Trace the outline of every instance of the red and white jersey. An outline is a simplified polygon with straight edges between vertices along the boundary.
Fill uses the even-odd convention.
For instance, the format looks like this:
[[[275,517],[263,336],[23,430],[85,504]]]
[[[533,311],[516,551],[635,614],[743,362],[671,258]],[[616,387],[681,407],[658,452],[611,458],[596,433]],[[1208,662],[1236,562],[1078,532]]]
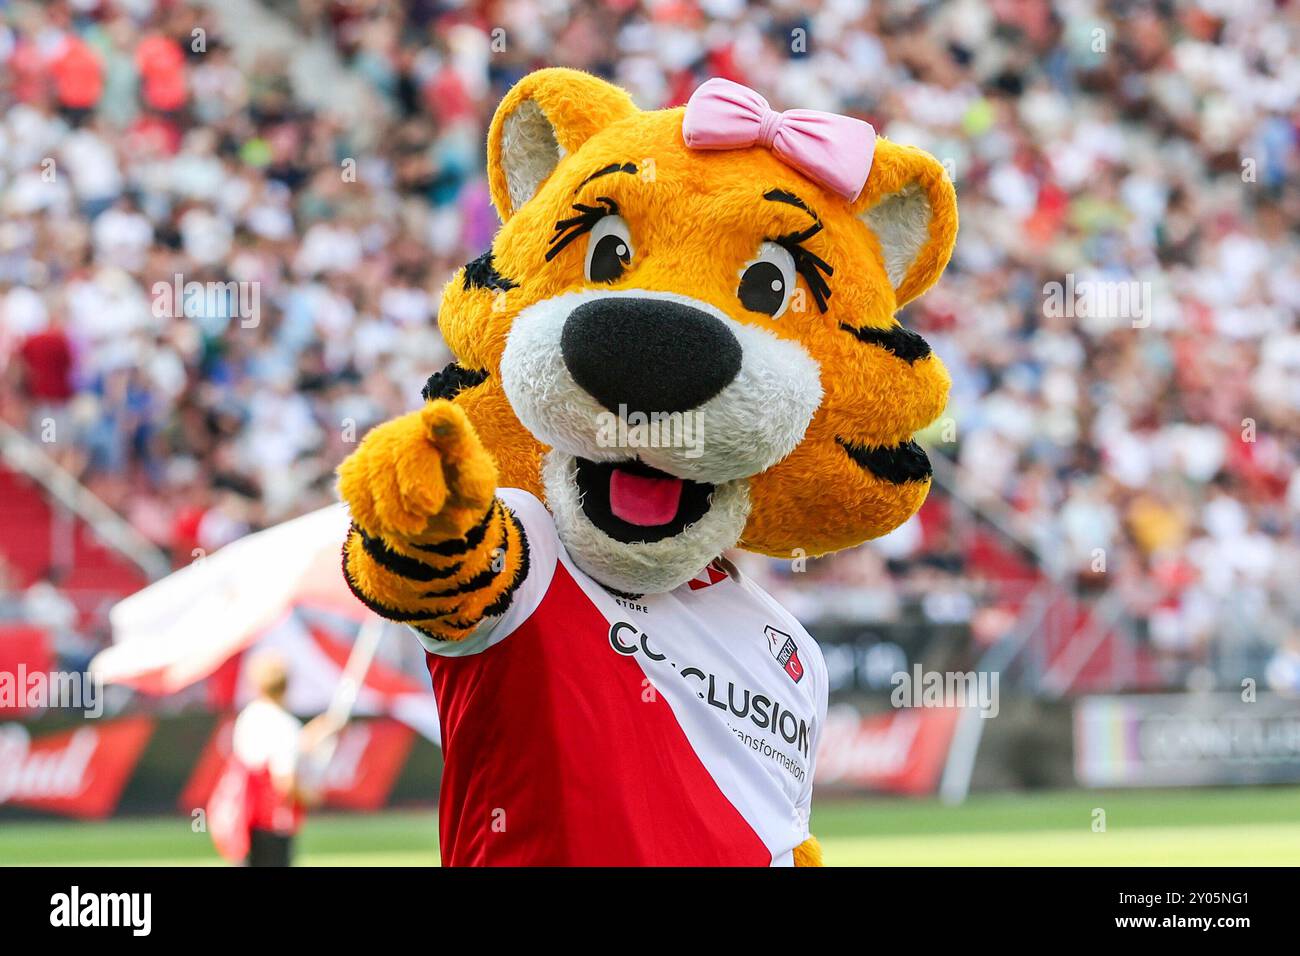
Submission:
[[[295,716],[281,706],[263,698],[258,698],[249,703],[236,719],[232,734],[232,756],[247,772],[248,799],[250,804],[250,828],[286,834],[296,833],[302,824],[303,808],[294,797],[280,792],[275,785],[273,778],[291,776],[298,771],[301,724]]]
[[[498,493],[526,529],[530,568],[507,613],[485,622],[461,643],[422,638],[439,706],[445,758],[440,797],[440,833],[443,862],[454,865],[790,865],[793,849],[807,838],[814,760],[827,702],[826,668],[819,649],[800,624],[757,585],[716,563],[673,592],[631,598],[612,595],[571,562],[544,505],[527,492],[507,488]]]

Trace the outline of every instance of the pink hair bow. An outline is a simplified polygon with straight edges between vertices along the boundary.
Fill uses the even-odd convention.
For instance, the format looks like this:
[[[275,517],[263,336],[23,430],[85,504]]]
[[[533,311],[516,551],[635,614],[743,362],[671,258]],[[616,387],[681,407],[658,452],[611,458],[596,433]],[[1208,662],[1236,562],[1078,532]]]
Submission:
[[[738,149],[762,144],[785,163],[852,202],[859,196],[870,172],[875,144],[875,131],[868,122],[832,113],[799,109],[775,112],[763,96],[749,88],[722,78],[712,78],[697,88],[687,103],[683,124],[683,135],[687,146],[700,149]]]

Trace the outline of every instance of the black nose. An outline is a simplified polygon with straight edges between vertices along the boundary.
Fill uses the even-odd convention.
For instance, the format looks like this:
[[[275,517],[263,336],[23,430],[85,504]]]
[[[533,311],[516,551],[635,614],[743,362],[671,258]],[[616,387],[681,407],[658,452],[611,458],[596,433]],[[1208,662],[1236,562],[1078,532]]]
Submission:
[[[589,301],[575,308],[566,321],[560,340],[564,362],[575,382],[611,411],[651,413],[685,411],[702,405],[732,382],[741,368],[741,344],[723,322],[701,310],[679,303],[658,299],[612,296]]]

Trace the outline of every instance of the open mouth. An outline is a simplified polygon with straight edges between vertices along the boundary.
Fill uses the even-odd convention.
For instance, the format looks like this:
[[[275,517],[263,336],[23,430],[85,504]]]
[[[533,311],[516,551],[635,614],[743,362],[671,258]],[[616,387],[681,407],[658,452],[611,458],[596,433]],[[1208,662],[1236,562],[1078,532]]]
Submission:
[[[577,457],[576,480],[584,513],[595,526],[611,538],[624,543],[651,543],[675,536],[708,513],[715,485],[675,477],[636,460],[617,462],[596,462]]]

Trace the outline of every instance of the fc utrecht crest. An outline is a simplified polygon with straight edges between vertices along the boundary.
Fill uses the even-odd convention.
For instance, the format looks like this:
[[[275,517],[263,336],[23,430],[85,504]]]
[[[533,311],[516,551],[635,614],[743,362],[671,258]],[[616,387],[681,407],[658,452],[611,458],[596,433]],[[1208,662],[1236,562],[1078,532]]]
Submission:
[[[777,662],[781,664],[788,675],[794,682],[798,683],[804,675],[804,669],[799,657],[796,643],[791,636],[768,624],[765,629],[771,651]]]

